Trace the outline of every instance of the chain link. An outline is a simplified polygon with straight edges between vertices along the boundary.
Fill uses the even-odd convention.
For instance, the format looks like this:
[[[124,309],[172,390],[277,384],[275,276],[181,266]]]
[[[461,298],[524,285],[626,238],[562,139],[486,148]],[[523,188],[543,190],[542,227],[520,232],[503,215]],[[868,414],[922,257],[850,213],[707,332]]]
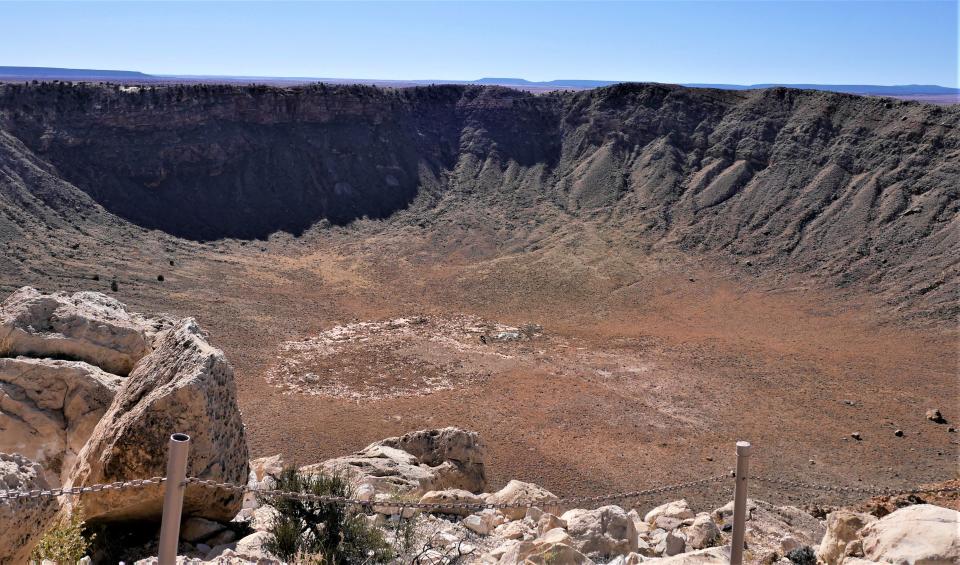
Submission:
[[[918,493],[933,492],[939,493],[960,492],[960,487],[945,487],[914,488],[901,490],[877,487],[839,486],[802,482],[763,476],[751,476],[749,480],[762,482],[794,488],[813,490],[823,490],[846,494],[868,494],[876,496],[895,496]]]
[[[28,499],[44,497],[58,497],[64,495],[77,495],[108,490],[124,490],[130,488],[142,488],[151,485],[160,484],[166,481],[166,477],[153,477],[149,479],[138,479],[102,484],[97,484],[81,487],[60,488],[45,490],[37,489],[25,491],[15,490],[0,490],[0,500],[9,499]]]
[[[654,495],[704,486],[734,477],[735,473],[731,472],[703,479],[648,489],[602,495],[561,498],[545,498],[521,504],[469,502],[421,502],[378,500],[370,500],[269,489],[255,489],[248,486],[191,477],[186,479],[184,485],[191,484],[207,488],[254,494],[265,497],[283,497],[313,502],[352,505],[370,508],[427,509],[437,512],[444,510],[522,509],[540,506],[565,507],[569,508],[590,506],[609,501],[642,498]],[[899,490],[879,487],[841,486],[796,481],[765,476],[752,476],[750,480],[796,489],[829,491],[844,494],[865,494],[875,496],[895,496],[919,493],[960,493],[960,486],[952,487],[948,486],[904,489]],[[46,497],[73,496],[110,490],[120,490],[142,488],[167,482],[164,476],[68,488],[21,490],[0,490],[0,500],[31,499]]]

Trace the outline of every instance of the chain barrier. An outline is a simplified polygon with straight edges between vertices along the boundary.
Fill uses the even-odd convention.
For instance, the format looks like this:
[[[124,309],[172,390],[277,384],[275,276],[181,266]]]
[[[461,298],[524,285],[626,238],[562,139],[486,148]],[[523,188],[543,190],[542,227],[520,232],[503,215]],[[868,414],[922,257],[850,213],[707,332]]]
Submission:
[[[796,489],[817,490],[822,490],[846,494],[867,494],[875,496],[895,496],[911,494],[932,492],[939,493],[960,492],[960,487],[949,487],[945,486],[924,488],[924,487],[905,489],[900,490],[887,488],[875,487],[838,486],[780,479],[764,476],[750,476],[748,481],[757,481]]]
[[[194,484],[209,488],[229,490],[241,493],[251,493],[265,497],[282,497],[314,502],[353,505],[371,508],[408,509],[446,509],[450,510],[521,509],[539,506],[552,506],[575,507],[579,505],[589,505],[616,500],[636,498],[711,484],[730,478],[729,473],[708,478],[650,489],[604,495],[561,498],[545,498],[521,504],[466,502],[421,502],[359,499],[326,495],[316,495],[282,490],[256,489],[230,483],[223,483],[191,477],[186,479],[186,484]]]
[[[639,498],[713,484],[734,477],[733,472],[702,479],[649,489],[601,495],[560,498],[546,498],[522,504],[472,502],[421,502],[361,499],[326,495],[316,495],[291,491],[252,488],[248,486],[190,477],[185,480],[184,484],[243,493],[250,493],[265,497],[286,497],[312,502],[352,505],[371,508],[423,509],[476,510],[493,509],[497,510],[530,508],[536,506],[550,506],[574,508],[594,505],[604,502]],[[795,489],[830,491],[843,494],[864,494],[874,496],[896,496],[920,493],[960,493],[960,486],[923,487],[906,489],[895,489],[876,487],[839,486],[781,479],[767,476],[750,476],[749,480]],[[0,500],[33,499],[37,498],[79,495],[104,491],[142,488],[167,482],[165,477],[148,478],[78,487],[24,490],[0,490]]]
[[[166,482],[166,477],[153,477],[149,479],[139,479],[79,487],[58,488],[45,490],[37,489],[23,491],[19,490],[0,490],[0,500],[7,499],[13,499],[49,497],[58,497],[64,495],[77,495],[108,490],[124,490],[130,488],[142,488],[147,486]]]

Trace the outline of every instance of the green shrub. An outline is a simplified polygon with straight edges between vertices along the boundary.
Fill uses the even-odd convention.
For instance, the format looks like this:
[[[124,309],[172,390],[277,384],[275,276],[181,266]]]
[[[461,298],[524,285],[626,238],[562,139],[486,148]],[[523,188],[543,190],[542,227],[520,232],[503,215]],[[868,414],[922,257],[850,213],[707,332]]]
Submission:
[[[82,510],[79,506],[74,511],[69,519],[45,532],[37,545],[34,549],[31,558],[39,562],[46,560],[54,561],[59,565],[72,565],[76,563],[86,555],[96,534],[85,535],[85,523],[82,518]]]
[[[365,515],[355,509],[341,504],[307,501],[284,497],[260,497],[260,503],[272,505],[278,511],[268,530],[268,535],[263,548],[284,560],[334,565],[364,563],[381,563],[392,559],[392,553],[381,532],[367,522]],[[351,498],[353,492],[349,482],[341,475],[333,475],[301,473],[294,468],[287,468],[277,477],[275,489],[315,495],[337,496]]]
[[[788,560],[798,565],[816,565],[817,561],[815,553],[812,547],[808,546],[802,546],[804,547],[797,548],[789,552],[786,556]]]

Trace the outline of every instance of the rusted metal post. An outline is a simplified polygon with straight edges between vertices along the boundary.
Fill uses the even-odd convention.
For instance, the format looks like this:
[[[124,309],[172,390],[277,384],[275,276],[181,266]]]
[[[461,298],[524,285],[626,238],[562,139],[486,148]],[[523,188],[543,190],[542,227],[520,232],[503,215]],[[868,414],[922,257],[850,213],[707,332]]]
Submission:
[[[183,500],[186,487],[185,483],[188,453],[191,439],[187,434],[175,433],[170,437],[162,519],[158,552],[158,565],[175,565],[176,561]]]
[[[749,460],[751,443],[739,440],[736,445],[737,461],[735,484],[732,541],[730,559],[730,565],[742,565],[744,546],[747,499],[747,485],[749,470]]]

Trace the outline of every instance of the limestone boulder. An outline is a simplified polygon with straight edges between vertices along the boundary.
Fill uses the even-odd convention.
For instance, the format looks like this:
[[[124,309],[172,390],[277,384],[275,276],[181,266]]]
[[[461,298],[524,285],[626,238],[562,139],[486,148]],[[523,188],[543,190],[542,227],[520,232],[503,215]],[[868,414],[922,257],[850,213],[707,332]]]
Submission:
[[[839,565],[847,554],[847,546],[860,540],[860,531],[867,525],[876,521],[876,518],[871,515],[847,510],[839,510],[828,514],[826,522],[826,532],[820,543],[817,553],[818,559],[827,565]]]
[[[607,558],[638,551],[638,535],[632,519],[622,507],[610,505],[593,510],[576,509],[567,511],[561,516],[577,550],[587,555]]]
[[[332,459],[319,464],[306,466],[300,469],[305,472],[339,473],[348,476],[357,488],[369,486],[376,494],[421,496],[427,492],[449,489],[459,489],[478,493],[486,488],[486,477],[484,465],[485,449],[477,433],[451,427],[441,429],[423,430],[373,443],[354,455]]]
[[[249,474],[247,482],[247,486],[251,489],[258,490],[266,490],[273,489],[276,484],[275,480],[283,470],[285,464],[281,455],[276,453],[276,455],[254,459],[249,462]],[[251,492],[246,492],[243,496],[243,509],[248,510],[256,509],[260,506],[255,493]]]
[[[151,351],[151,336],[169,322],[164,318],[150,319],[128,312],[123,304],[108,296],[95,292],[59,293],[45,294],[27,286],[11,294],[0,306],[0,356],[7,357],[19,356],[61,358],[81,360],[117,375],[127,375],[138,361]]]
[[[860,531],[862,538],[862,548],[866,559],[875,561],[902,564],[946,565],[960,563],[960,512],[947,508],[926,504],[921,504],[902,508],[874,522],[868,524]]]
[[[107,410],[124,378],[103,371],[85,362],[18,357],[14,358],[0,358],[0,431],[0,452],[19,453],[44,467],[46,480],[52,485],[59,486],[100,419]]]
[[[30,553],[44,532],[52,522],[60,506],[55,497],[38,498],[0,499],[0,558],[0,563],[28,563]],[[20,455],[0,453],[0,490],[30,490],[51,488],[44,477],[44,471],[40,465]]]
[[[165,475],[169,436],[179,431],[191,437],[187,475],[244,485],[248,479],[248,454],[244,430],[237,404],[233,370],[221,351],[211,346],[193,319],[185,319],[157,336],[155,349],[138,363],[119,391],[79,455],[68,482],[75,486]],[[134,519],[156,521],[161,517],[162,487],[152,486],[138,489],[104,491],[83,496],[82,501],[89,521],[94,522]],[[184,502],[184,517],[195,516],[223,522],[231,520],[241,508],[241,496],[235,492],[188,485]]]
[[[682,522],[684,519],[694,518],[695,514],[689,507],[688,502],[684,499],[668,502],[653,509],[644,516],[644,520],[650,524],[654,524],[658,518],[662,517],[670,519],[674,519]]]
[[[498,491],[487,496],[486,502],[492,504],[504,504],[521,506],[517,508],[509,508],[501,510],[508,519],[515,520],[524,518],[526,511],[525,505],[556,499],[556,495],[537,485],[516,480],[511,480],[508,484]]]
[[[720,530],[712,518],[708,513],[700,513],[695,516],[691,525],[683,529],[686,540],[687,546],[694,550],[700,550],[712,546],[720,538]]]

